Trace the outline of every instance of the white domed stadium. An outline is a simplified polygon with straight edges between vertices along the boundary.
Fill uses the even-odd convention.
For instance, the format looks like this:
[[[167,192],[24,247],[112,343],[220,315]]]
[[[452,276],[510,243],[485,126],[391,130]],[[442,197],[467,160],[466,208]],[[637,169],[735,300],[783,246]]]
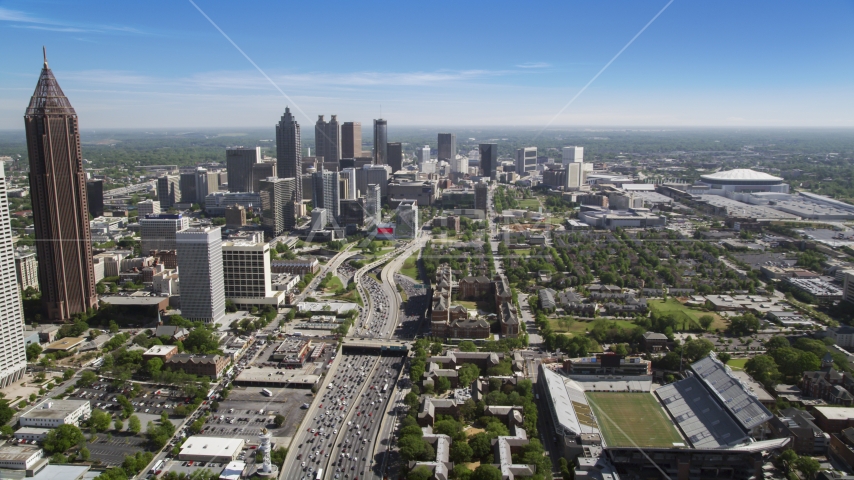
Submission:
[[[789,193],[789,185],[781,178],[765,173],[749,169],[734,169],[700,176],[699,181],[693,186],[691,190],[704,190],[704,194],[725,195],[729,192],[766,192]]]

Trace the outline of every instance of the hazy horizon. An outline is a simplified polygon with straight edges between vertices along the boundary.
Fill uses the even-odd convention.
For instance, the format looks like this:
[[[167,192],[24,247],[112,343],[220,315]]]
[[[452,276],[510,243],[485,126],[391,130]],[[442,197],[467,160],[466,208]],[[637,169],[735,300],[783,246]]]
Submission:
[[[0,78],[0,129],[18,129],[41,68],[43,44],[56,78],[78,113],[83,129],[123,128],[136,129],[266,128],[275,124],[288,105],[305,129],[321,114],[370,126],[373,118],[386,118],[390,127],[527,128],[715,128],[734,127],[825,128],[854,127],[854,94],[847,79],[854,77],[851,24],[854,8],[851,2],[794,3],[649,1],[612,4],[549,2],[539,4],[434,2],[428,7],[393,2],[316,4],[254,3],[250,5],[206,0],[139,4],[9,0],[0,9],[4,77]]]

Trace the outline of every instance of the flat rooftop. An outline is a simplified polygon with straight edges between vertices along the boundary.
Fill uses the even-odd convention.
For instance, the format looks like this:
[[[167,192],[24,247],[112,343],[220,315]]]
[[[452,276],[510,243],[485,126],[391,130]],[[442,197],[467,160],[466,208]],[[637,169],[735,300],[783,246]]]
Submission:
[[[854,418],[854,408],[838,407],[822,406],[814,407],[816,411],[820,412],[823,416],[829,420],[845,420],[849,419]]]
[[[42,402],[21,415],[22,418],[64,418],[70,413],[76,410],[82,406],[91,403],[87,400],[58,400],[50,399]]]
[[[31,458],[36,453],[42,449],[38,446],[22,445],[4,445],[0,447],[0,460],[7,461],[25,461]]]
[[[184,443],[181,448],[180,455],[203,455],[214,456],[233,455],[233,452],[241,449],[245,442],[242,438],[230,438],[202,436],[190,436]]]
[[[52,343],[45,347],[45,350],[69,350],[83,343],[83,342],[87,340],[83,337],[67,337],[56,341]]]

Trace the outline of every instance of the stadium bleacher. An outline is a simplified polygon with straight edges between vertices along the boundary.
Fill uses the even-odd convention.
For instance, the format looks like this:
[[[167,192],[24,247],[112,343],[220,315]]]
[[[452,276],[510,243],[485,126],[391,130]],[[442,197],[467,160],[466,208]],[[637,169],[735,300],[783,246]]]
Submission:
[[[708,388],[712,392],[716,395],[718,399],[745,430],[749,432],[755,427],[764,423],[772,418],[771,412],[735,377],[729,372],[726,366],[711,355],[692,364],[691,368]]]
[[[655,393],[694,448],[715,448],[732,445],[743,441],[748,438],[747,434],[711,396],[709,392],[697,377],[689,377],[685,379],[656,389]]]

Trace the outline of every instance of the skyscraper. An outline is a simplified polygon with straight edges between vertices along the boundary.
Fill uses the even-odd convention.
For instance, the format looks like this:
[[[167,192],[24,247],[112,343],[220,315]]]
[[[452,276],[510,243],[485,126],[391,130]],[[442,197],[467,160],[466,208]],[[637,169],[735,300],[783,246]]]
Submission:
[[[374,119],[374,135],[373,139],[374,147],[374,163],[380,165],[387,163],[387,121],[383,119]]]
[[[181,201],[180,177],[172,175],[165,175],[158,178],[157,183],[157,196],[162,208],[168,209]]]
[[[496,172],[498,161],[498,146],[494,143],[487,144],[479,144],[480,159],[480,163],[482,174],[482,176],[492,179],[496,179]]]
[[[16,277],[15,250],[12,239],[11,223],[7,192],[4,163],[0,161],[0,330],[2,334],[0,338],[0,389],[22,378],[27,366],[26,349],[23,331],[24,320],[19,288]]]
[[[346,177],[348,185],[348,191],[346,195],[341,198],[343,199],[350,199],[350,200],[358,198],[359,194],[357,186],[357,173],[355,168],[344,168],[340,173],[341,177]]]
[[[417,200],[407,200],[400,201],[396,211],[395,224],[395,238],[414,238],[417,236],[419,227],[418,222],[418,215]]]
[[[253,168],[261,159],[261,154],[260,147],[249,148],[239,147],[226,148],[226,161],[228,192],[252,192],[253,184]]]
[[[152,214],[139,219],[141,242],[141,253],[146,256],[152,251],[164,251],[176,250],[177,246],[176,241],[176,233],[189,227],[189,218],[185,217],[181,214]]]
[[[295,225],[297,216],[300,214],[302,198],[303,198],[301,178],[301,160],[302,154],[301,147],[300,126],[291,113],[288,106],[276,127],[277,157],[277,173],[279,178],[295,178],[293,200],[294,204],[286,209],[288,214],[293,213],[295,218],[285,223]]]
[[[583,163],[583,147],[573,146],[563,147],[562,152],[562,164],[565,166],[571,163]]]
[[[42,293],[42,300],[48,320],[68,320],[75,314],[97,307],[94,270],[85,176],[83,169],[77,114],[58,84],[45,58],[43,69],[25,115],[25,127],[29,156],[31,197],[39,265],[39,281]]]
[[[531,172],[536,171],[537,159],[537,147],[524,147],[526,148],[517,149],[516,154],[516,173],[521,176],[528,174]]]
[[[87,190],[87,197],[89,212],[92,217],[98,217],[103,216],[104,212],[103,183],[104,184],[103,180],[90,180],[86,182]]]
[[[275,237],[287,230],[292,230],[295,226],[294,203],[295,185],[298,179],[290,178],[284,178],[268,177],[260,182],[259,192],[261,197],[261,213],[262,225],[268,236]]]
[[[387,146],[388,163],[392,170],[392,172],[396,172],[402,169],[402,162],[403,158],[402,149],[402,144],[398,142],[393,143],[388,143]]]
[[[197,196],[196,185],[197,183],[195,171],[190,171],[180,173],[180,194],[182,203],[195,203],[198,201]],[[204,198],[202,198],[201,203],[204,203]]]
[[[419,171],[423,163],[429,161],[431,157],[431,151],[430,146],[426,145],[416,150],[416,156],[418,161]]]
[[[276,163],[270,162],[260,162],[253,165],[253,179],[252,192],[260,192],[260,184],[261,180],[271,177],[277,177],[277,167]]]
[[[382,210],[381,205],[381,190],[379,185],[373,184],[367,186],[367,191],[365,197],[365,208],[366,214],[365,223],[369,225],[378,225],[381,221]]]
[[[225,299],[223,273],[222,246],[221,232],[219,227],[205,227],[203,228],[188,228],[177,233],[176,238],[181,291],[180,299],[181,305],[181,315],[188,320],[212,323],[222,320],[225,314]]]
[[[362,156],[362,141],[361,122],[346,122],[342,124],[341,131],[341,158],[354,158]]]
[[[314,208],[320,208],[325,209],[328,213],[330,221],[337,220],[340,213],[339,181],[339,176],[338,172],[332,172],[321,170],[313,174],[312,179],[313,190],[312,203]]]
[[[337,115],[332,115],[329,122],[324,122],[324,115],[319,115],[315,127],[315,156],[323,157],[325,162],[333,162],[337,164],[340,160],[341,156],[341,137],[340,126],[337,120]]]
[[[455,134],[451,133],[438,133],[438,154],[437,159],[440,160],[452,161],[456,156],[457,152]]]

